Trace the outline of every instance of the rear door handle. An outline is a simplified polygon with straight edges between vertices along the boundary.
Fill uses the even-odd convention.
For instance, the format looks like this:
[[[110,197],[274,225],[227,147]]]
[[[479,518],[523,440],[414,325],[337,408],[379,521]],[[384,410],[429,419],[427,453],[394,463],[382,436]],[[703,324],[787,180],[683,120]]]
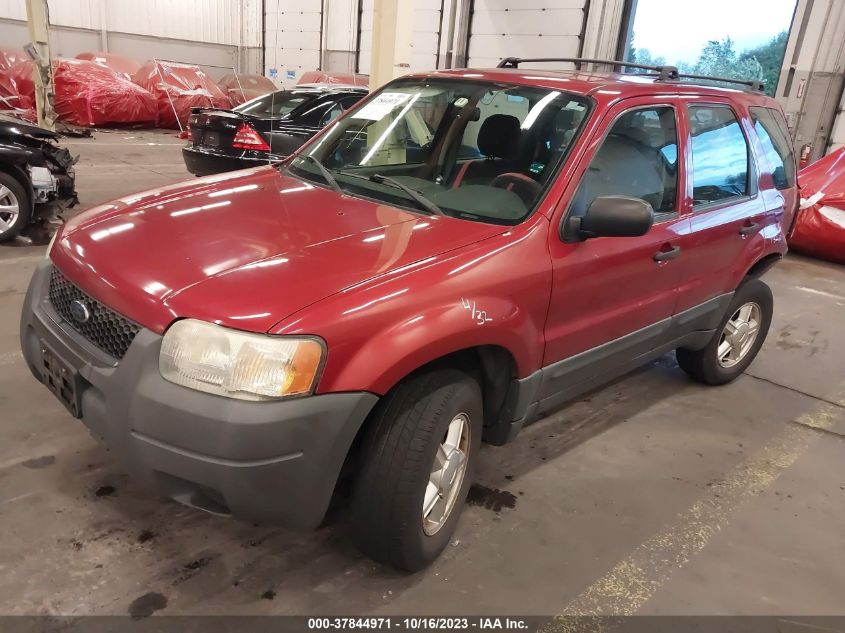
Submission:
[[[760,224],[756,222],[748,222],[740,228],[739,233],[743,237],[747,236],[755,232],[760,228]]]
[[[665,250],[661,250],[654,254],[653,258],[655,262],[660,262],[667,261],[673,259],[679,255],[681,251],[680,246],[675,245]]]

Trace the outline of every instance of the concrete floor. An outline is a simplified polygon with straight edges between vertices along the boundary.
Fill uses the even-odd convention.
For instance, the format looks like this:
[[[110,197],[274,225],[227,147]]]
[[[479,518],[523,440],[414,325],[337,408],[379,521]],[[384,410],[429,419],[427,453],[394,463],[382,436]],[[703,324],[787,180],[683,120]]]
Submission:
[[[669,356],[530,427],[511,446],[483,449],[479,480],[452,544],[432,568],[411,576],[398,575],[360,556],[346,539],[343,510],[316,533],[298,533],[212,517],[165,500],[128,480],[109,454],[31,377],[18,352],[17,323],[26,285],[44,247],[0,247],[0,600],[0,614],[190,614],[472,613],[477,614],[845,614],[845,330],[845,268],[791,256],[766,276],[776,296],[776,314],[766,345],[748,373],[731,385],[713,389],[691,383]],[[112,131],[65,143],[80,155],[78,186],[83,208],[137,190],[186,178],[174,135]]]

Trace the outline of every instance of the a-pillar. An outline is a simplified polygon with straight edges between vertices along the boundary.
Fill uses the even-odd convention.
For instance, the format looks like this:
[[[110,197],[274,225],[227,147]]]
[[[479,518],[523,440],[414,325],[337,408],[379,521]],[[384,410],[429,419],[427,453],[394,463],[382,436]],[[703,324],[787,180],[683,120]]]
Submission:
[[[49,13],[47,0],[26,0],[27,17],[31,48],[27,47],[28,51],[34,62],[33,76],[35,89],[36,107],[38,125],[54,131],[56,117],[53,107],[53,88],[51,58],[49,44]]]

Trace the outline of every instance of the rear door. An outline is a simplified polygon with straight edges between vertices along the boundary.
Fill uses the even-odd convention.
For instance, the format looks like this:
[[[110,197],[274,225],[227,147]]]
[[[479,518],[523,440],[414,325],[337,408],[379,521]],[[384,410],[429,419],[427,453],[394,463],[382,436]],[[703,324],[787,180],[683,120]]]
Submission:
[[[765,208],[760,195],[758,179],[759,170],[749,142],[751,131],[743,126],[749,121],[736,106],[720,98],[682,97],[681,127],[686,138],[688,170],[689,174],[683,205],[690,213],[690,234],[680,242],[686,255],[681,263],[682,281],[678,289],[678,312],[692,308],[733,290],[751,263],[749,248],[757,239],[767,221]]]
[[[559,219],[582,215],[596,196],[619,195],[638,197],[649,202],[655,211],[653,227],[644,237],[599,238],[567,244],[559,237],[556,223],[549,236],[553,270],[553,285],[546,330],[547,343],[544,365],[551,365],[578,356],[578,381],[604,371],[607,362],[620,363],[658,345],[659,338],[668,332],[669,322],[675,308],[676,290],[680,280],[679,265],[687,255],[680,247],[680,241],[688,231],[689,220],[680,213],[679,193],[685,185],[683,178],[683,156],[678,150],[677,102],[676,98],[627,99],[610,110],[603,125],[591,140],[563,200],[571,201]],[[553,371],[563,383],[572,382],[566,371]],[[559,390],[563,385],[549,386],[546,392]]]

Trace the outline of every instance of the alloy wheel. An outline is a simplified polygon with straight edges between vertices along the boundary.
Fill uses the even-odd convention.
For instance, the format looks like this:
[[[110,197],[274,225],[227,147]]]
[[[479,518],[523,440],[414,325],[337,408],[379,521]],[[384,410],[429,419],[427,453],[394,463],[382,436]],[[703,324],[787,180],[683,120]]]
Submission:
[[[0,184],[0,233],[10,230],[17,220],[20,213],[20,205],[14,193],[6,186]]]
[[[725,368],[733,367],[745,358],[755,343],[759,332],[762,319],[762,310],[756,302],[748,302],[739,307],[733,314],[726,324],[721,334],[717,354],[719,364]]]
[[[467,413],[459,413],[453,418],[448,427],[442,443],[438,446],[425,492],[422,511],[423,530],[429,537],[438,532],[448,519],[455,504],[463,483],[468,461],[468,454],[470,447],[470,422]]]

